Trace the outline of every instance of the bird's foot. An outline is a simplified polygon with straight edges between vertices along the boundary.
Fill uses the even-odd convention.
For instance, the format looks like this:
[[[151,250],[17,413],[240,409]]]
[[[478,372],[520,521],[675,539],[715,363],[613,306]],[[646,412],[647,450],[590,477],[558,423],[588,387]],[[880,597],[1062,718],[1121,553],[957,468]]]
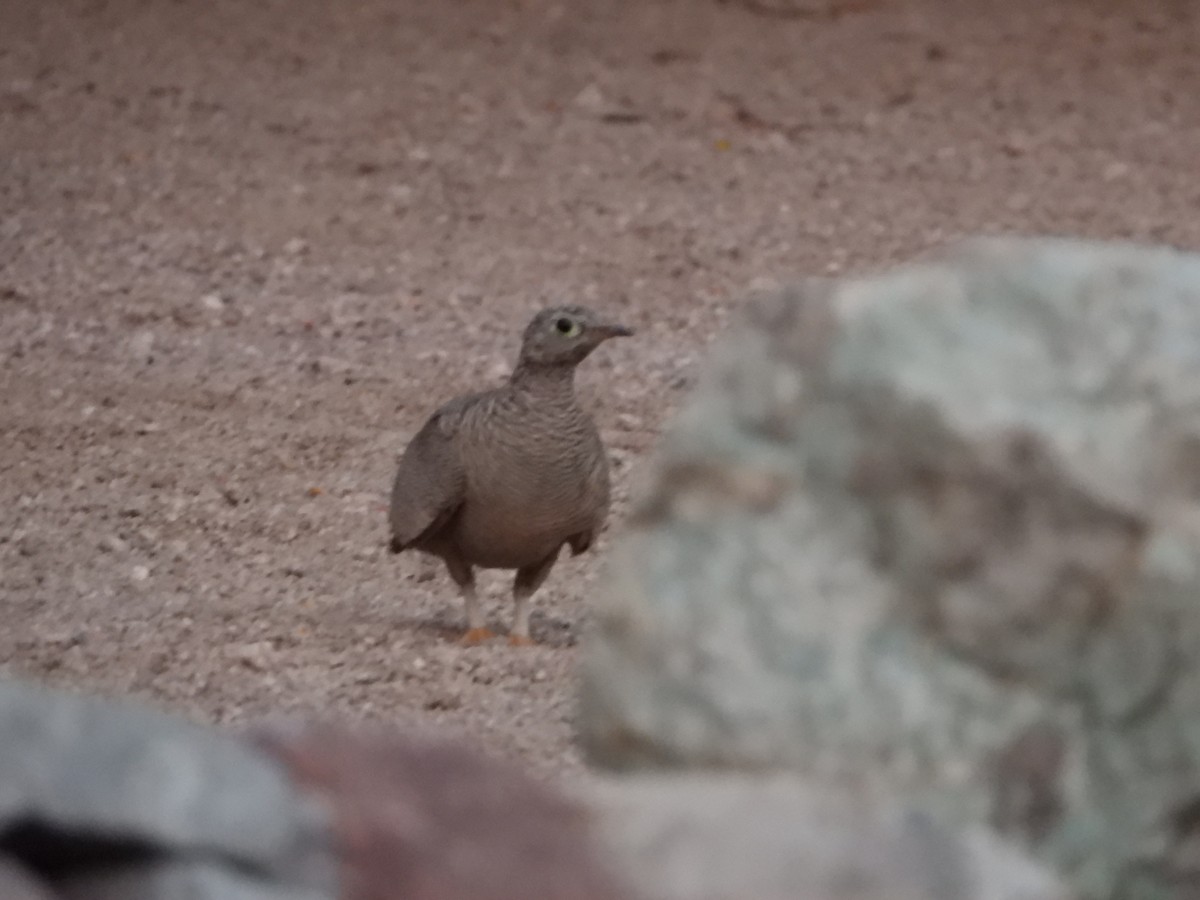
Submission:
[[[494,632],[485,626],[479,627],[469,628],[463,636],[461,640],[462,644],[469,646],[477,645],[487,641],[495,636]]]
[[[509,645],[515,647],[523,647],[536,645],[535,641],[527,635],[517,634],[510,634],[508,638]]]

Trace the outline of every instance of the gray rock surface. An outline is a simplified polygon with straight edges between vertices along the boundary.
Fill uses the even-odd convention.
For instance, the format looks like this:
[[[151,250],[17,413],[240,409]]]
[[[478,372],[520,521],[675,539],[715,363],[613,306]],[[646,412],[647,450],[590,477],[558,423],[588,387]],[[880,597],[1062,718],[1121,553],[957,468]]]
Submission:
[[[894,272],[840,282],[812,281],[756,300],[711,355],[705,376],[650,467],[626,533],[612,552],[584,662],[581,725],[590,759],[608,767],[703,765],[797,770],[820,779],[895,791],[947,822],[988,823],[1060,868],[1087,897],[1182,897],[1200,874],[1200,487],[1200,258],[1164,249],[1050,240],[970,241]]]
[[[0,848],[57,883],[116,866],[131,872],[142,871],[147,861],[189,860],[223,866],[251,880],[261,879],[304,895],[307,890],[334,896],[336,872],[323,810],[291,786],[283,767],[242,741],[127,702],[73,695],[9,681],[0,683]],[[130,892],[129,896],[185,896],[177,891],[159,894]]]
[[[817,787],[791,776],[635,775],[590,783],[587,794],[598,815],[596,833],[602,847],[612,854],[615,868],[637,885],[645,900],[987,900],[1064,900],[1070,895],[1060,881],[980,827],[955,832],[916,812],[910,813],[843,792]]]
[[[307,889],[245,874],[217,862],[184,860],[160,862],[129,866],[68,880],[58,886],[58,895],[64,900],[330,900],[331,895],[320,889]]]

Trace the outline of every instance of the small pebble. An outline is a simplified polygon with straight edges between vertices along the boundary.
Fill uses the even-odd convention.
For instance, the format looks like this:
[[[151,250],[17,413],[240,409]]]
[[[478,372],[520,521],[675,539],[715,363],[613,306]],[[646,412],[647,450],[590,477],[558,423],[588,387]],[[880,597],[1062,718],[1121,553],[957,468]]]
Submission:
[[[128,347],[130,356],[138,363],[148,364],[154,361],[153,350],[156,336],[150,331],[142,331],[129,340]]]
[[[111,553],[119,553],[124,552],[127,548],[127,544],[120,538],[115,535],[108,535],[100,539],[98,546],[102,552]]]
[[[269,641],[257,641],[236,646],[231,649],[229,654],[232,659],[255,671],[264,671],[269,668],[275,655],[274,645]]]

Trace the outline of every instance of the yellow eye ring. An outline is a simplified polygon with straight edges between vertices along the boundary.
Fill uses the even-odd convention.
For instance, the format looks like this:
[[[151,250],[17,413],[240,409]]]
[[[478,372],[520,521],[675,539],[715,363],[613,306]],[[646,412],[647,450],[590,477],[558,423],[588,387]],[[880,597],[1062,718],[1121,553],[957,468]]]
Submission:
[[[579,335],[581,331],[581,327],[578,322],[572,320],[566,317],[561,317],[555,323],[555,327],[558,332],[566,337],[574,337]]]

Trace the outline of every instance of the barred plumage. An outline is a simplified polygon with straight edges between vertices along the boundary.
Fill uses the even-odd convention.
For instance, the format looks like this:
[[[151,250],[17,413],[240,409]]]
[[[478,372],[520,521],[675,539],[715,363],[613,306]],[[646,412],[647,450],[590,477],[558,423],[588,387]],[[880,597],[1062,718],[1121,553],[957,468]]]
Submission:
[[[606,321],[582,306],[561,306],[540,311],[527,326],[518,362],[507,384],[496,389],[455,398],[437,409],[409,444],[402,457],[394,481],[390,506],[391,550],[396,553],[412,548],[441,558],[463,594],[467,615],[467,641],[473,643],[490,636],[475,595],[473,567],[516,569],[513,593],[516,607],[510,641],[528,644],[528,600],[548,575],[564,543],[577,555],[589,547],[602,527],[609,509],[610,491],[607,456],[591,417],[578,404],[574,390],[574,369],[605,339],[633,334],[629,328]]]

